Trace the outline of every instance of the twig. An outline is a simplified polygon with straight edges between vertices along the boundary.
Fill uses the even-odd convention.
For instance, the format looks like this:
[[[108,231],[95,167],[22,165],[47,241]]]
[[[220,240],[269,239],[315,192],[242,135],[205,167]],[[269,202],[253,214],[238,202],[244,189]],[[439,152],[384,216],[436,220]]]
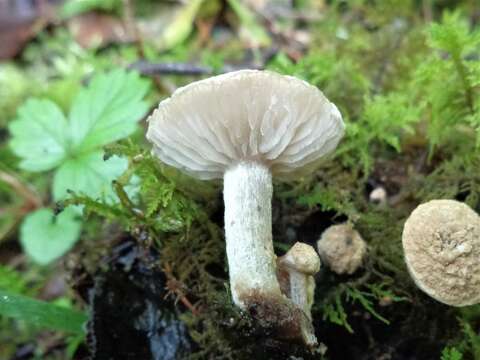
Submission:
[[[214,71],[210,67],[200,66],[191,64],[179,63],[152,63],[145,61],[137,61],[127,68],[139,71],[143,75],[169,74],[176,75],[199,75],[210,74]]]
[[[22,183],[19,179],[12,175],[4,171],[0,171],[0,181],[2,181],[13,188],[16,193],[24,199],[26,203],[25,205],[31,205],[27,207],[29,209],[33,208],[34,209],[42,206],[42,202],[40,198],[37,193],[26,185]]]
[[[172,274],[171,267],[169,264],[165,264],[163,271],[167,277],[167,282],[166,286],[169,292],[166,297],[171,293],[176,294],[178,300],[179,300],[191,311],[194,316],[198,316],[199,312],[193,304],[189,300],[181,288],[184,287],[182,283],[175,278]]]
[[[13,221],[5,228],[0,230],[0,240],[6,238],[20,223],[24,215],[33,210],[38,208],[42,206],[42,202],[39,196],[35,191],[24,184],[16,177],[4,171],[0,171],[0,181],[2,181],[11,187],[18,195],[24,199],[24,204],[20,207],[10,212],[14,214]]]
[[[183,75],[187,76],[210,75],[216,72],[213,68],[206,66],[184,63],[152,63],[142,60],[134,63],[128,66],[128,69],[132,69],[137,71],[144,75],[156,75],[160,74],[169,75]],[[221,73],[225,73],[237,70],[246,69],[261,69],[264,67],[252,66],[236,66],[226,65],[217,72]]]

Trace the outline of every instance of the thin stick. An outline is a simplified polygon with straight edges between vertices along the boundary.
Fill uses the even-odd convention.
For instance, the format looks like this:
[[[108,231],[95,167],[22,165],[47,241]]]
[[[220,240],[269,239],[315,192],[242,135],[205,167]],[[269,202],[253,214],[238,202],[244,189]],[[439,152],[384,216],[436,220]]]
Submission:
[[[184,63],[151,63],[147,61],[138,61],[128,66],[128,69],[136,70],[144,75],[156,75],[160,74],[169,75],[189,75],[193,76],[204,75],[210,75],[216,72],[213,68],[206,66]],[[225,66],[218,72],[223,73],[244,69],[260,69],[263,67],[241,66]]]
[[[166,264],[163,269],[165,274],[167,277],[167,286],[166,286],[170,293],[175,293],[178,299],[191,311],[194,316],[198,316],[199,312],[193,304],[189,300],[181,289],[183,284],[174,277],[172,273],[171,266],[168,264]]]
[[[35,191],[24,184],[17,178],[11,174],[0,170],[0,180],[12,187],[15,192],[24,199],[26,203],[30,205],[34,208],[42,207],[42,202],[39,196]]]

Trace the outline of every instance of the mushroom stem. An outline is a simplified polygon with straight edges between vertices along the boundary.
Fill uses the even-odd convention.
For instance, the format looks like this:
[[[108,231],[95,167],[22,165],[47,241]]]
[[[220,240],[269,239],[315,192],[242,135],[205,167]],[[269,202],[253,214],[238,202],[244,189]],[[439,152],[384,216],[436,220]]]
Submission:
[[[315,282],[313,276],[308,275],[294,270],[289,272],[290,286],[290,298],[292,299],[293,303],[300,307],[310,320],[311,318],[311,307],[313,303],[313,296],[315,289]]]
[[[272,176],[270,171],[265,165],[253,162],[240,162],[225,172],[224,183],[226,248],[230,275],[231,290],[234,303],[247,311],[251,297],[256,297],[255,303],[262,300],[258,297],[266,299],[283,297],[280,288],[276,275],[276,257],[273,250],[272,233],[272,209],[271,205],[272,193]]]
[[[318,343],[314,331],[312,323],[311,306],[312,308],[315,289],[315,281],[313,276],[296,271],[290,271],[290,296],[294,304],[301,308],[307,319],[304,320],[301,326],[301,332],[304,342],[309,346],[316,346]]]

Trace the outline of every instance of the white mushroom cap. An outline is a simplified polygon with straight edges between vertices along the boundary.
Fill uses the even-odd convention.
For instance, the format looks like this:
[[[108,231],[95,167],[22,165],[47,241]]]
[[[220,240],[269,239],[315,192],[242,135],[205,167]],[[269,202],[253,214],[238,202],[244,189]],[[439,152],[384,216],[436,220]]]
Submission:
[[[200,179],[222,178],[226,169],[240,161],[249,160],[262,162],[275,174],[292,172],[321,158],[336,147],[344,132],[344,125],[341,115],[335,105],[328,101],[321,91],[302,80],[268,71],[248,70],[241,70],[198,81],[176,90],[171,97],[161,102],[159,106],[149,118],[147,137],[154,145],[154,153],[165,163],[180,169]]]
[[[321,264],[320,259],[313,247],[307,244],[299,242],[296,242],[288,252],[284,256],[280,258],[281,265],[306,275],[313,275],[317,273],[320,269]]]
[[[367,245],[359,233],[353,229],[352,225],[345,223],[331,226],[323,232],[320,238],[317,242],[317,248],[323,262],[334,272],[338,274],[352,274],[361,266],[366,255],[367,249]]]
[[[480,217],[469,207],[465,204],[454,200],[432,200],[417,207],[411,214],[404,226],[402,239],[406,263],[412,277],[418,287],[435,299],[448,305],[459,306],[471,305],[480,302]]]

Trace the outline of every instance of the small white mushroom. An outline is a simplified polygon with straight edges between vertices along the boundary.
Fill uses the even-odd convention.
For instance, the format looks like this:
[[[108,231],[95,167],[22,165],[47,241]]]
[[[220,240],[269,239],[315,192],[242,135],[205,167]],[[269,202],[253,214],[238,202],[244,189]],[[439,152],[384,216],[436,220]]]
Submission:
[[[465,204],[454,200],[433,200],[417,206],[405,223],[403,231],[402,240],[406,263],[411,276],[418,287],[430,296],[443,303],[454,306],[461,306],[472,305],[480,302],[480,218],[477,213]]]
[[[372,190],[372,191],[369,195],[369,201],[372,203],[377,204],[381,206],[383,206],[387,204],[387,193],[384,187],[380,186],[379,186]]]
[[[323,263],[327,266],[334,272],[338,274],[353,274],[363,264],[367,251],[367,245],[359,233],[353,228],[351,224],[345,223],[331,226],[323,232],[320,238],[317,242],[317,248]]]
[[[304,243],[297,242],[286,254],[278,259],[279,269],[288,273],[288,287],[286,292],[288,297],[305,312],[305,313],[311,320],[311,308],[314,298],[315,282],[313,277],[320,269],[321,263],[318,255],[312,246]]]
[[[200,179],[224,178],[225,226],[226,246],[233,302],[246,311],[253,308],[259,317],[277,318],[271,321],[281,322],[291,316],[291,302],[282,295],[276,275],[276,259],[273,248],[271,226],[272,175],[278,175],[298,173],[333,151],[343,135],[344,125],[339,111],[317,88],[299,79],[266,71],[244,70],[213,77],[193,83],[177,90],[170,98],[163,101],[150,117],[147,137],[153,144],[153,152],[164,162]]]
[[[278,267],[278,275],[282,291],[304,312],[307,317],[309,322],[308,326],[302,326],[302,335],[306,345],[313,346],[317,344],[317,340],[313,331],[311,311],[314,299],[315,287],[315,281],[313,276],[319,271],[321,265],[319,256],[311,245],[303,243],[297,242],[285,255],[277,259]]]

